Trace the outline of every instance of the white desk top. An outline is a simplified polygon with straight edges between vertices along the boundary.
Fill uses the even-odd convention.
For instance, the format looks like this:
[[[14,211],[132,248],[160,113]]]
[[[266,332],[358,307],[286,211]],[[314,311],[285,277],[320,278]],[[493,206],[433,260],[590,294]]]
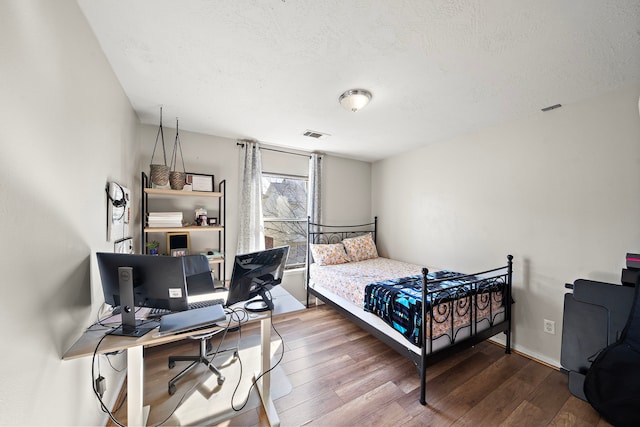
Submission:
[[[181,340],[193,335],[193,330],[178,334],[159,337],[157,333],[157,328],[139,338],[109,335],[104,338],[105,333],[112,329],[99,326],[86,330],[78,340],[63,355],[64,360],[79,358],[93,355],[99,342],[98,354],[120,351],[137,346],[152,346]],[[281,286],[277,286],[271,290],[274,306],[273,316],[284,314],[303,309],[305,307]],[[203,300],[214,298],[226,298],[226,292],[216,292],[216,293],[200,295],[196,297],[190,297],[190,301]],[[269,312],[251,313],[247,322],[260,320],[268,316]],[[218,330],[222,327],[215,325],[208,328],[198,329],[198,334]],[[235,304],[230,308],[241,308],[245,302]],[[103,341],[99,341],[104,337]]]

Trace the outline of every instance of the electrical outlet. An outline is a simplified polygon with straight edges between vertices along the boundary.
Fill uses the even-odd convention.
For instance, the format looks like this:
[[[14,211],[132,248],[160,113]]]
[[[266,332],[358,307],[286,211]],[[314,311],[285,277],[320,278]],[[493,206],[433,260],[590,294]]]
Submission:
[[[550,334],[555,334],[555,321],[544,319],[544,332]]]

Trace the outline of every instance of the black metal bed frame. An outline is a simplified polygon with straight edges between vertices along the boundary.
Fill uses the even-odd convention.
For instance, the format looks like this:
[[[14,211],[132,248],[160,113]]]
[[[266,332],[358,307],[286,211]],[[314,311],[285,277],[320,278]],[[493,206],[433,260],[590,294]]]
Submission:
[[[463,349],[477,344],[501,332],[506,335],[505,353],[511,354],[511,319],[513,256],[507,254],[507,264],[497,268],[463,276],[457,276],[456,279],[466,278],[470,280],[461,285],[443,290],[428,291],[428,287],[451,278],[428,280],[428,268],[422,268],[422,301],[433,301],[427,310],[426,304],[422,304],[421,341],[421,354],[412,351],[410,347],[396,340],[309,286],[311,257],[310,244],[339,243],[345,238],[371,233],[375,243],[377,231],[377,216],[372,223],[345,226],[325,225],[312,223],[309,217],[307,223],[307,246],[306,279],[307,309],[309,305],[309,296],[312,295],[338,311],[342,315],[359,326],[403,356],[414,362],[420,374],[420,404],[426,405],[426,369],[429,364],[445,358]],[[449,311],[451,315],[446,321],[451,322],[450,345],[432,352],[433,342],[442,336],[433,337],[433,328],[434,312],[444,309]],[[501,298],[504,309],[504,320],[496,321],[498,313],[493,313],[491,304]],[[470,315],[469,324],[455,329],[455,314],[461,316]],[[451,298],[457,289],[464,286],[471,287],[471,292],[467,290],[463,299]],[[488,308],[490,317],[478,319],[478,308]],[[457,338],[457,333],[466,328],[470,335],[463,338]],[[490,322],[487,328],[478,331],[479,324],[486,321]],[[426,323],[430,329],[427,337]],[[426,322],[427,314],[432,321]],[[389,329],[395,333],[399,332]]]

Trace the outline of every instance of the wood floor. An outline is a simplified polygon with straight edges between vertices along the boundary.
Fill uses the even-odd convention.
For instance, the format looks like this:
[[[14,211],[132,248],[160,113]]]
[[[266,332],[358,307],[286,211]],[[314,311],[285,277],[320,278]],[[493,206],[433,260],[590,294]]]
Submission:
[[[427,407],[419,404],[419,377],[413,364],[326,306],[321,306],[274,319],[275,326],[284,339],[286,352],[281,364],[293,388],[291,393],[274,401],[283,426],[311,425],[334,426],[609,426],[589,405],[569,393],[565,374],[516,354],[506,355],[502,347],[486,342],[427,368]],[[145,377],[152,381],[155,377],[162,380],[145,385],[146,401],[156,408],[170,412],[173,404],[166,403],[166,348],[159,347],[147,350],[145,357]],[[269,425],[263,411],[258,407],[220,425],[227,426],[244,426]],[[259,333],[258,329],[249,325],[242,335]],[[197,351],[193,342],[185,342],[186,350]]]

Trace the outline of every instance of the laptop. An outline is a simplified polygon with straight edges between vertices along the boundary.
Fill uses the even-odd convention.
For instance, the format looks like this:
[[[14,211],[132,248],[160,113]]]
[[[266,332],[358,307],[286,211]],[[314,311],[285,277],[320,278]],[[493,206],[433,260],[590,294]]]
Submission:
[[[155,306],[150,311],[146,318],[155,318],[163,315],[220,304],[224,305],[226,294],[216,290],[207,258],[203,255],[181,256],[183,280],[165,281],[158,281],[155,287],[156,291],[163,298],[157,297],[162,303],[153,302]]]
[[[226,319],[225,313],[221,304],[168,314],[161,317],[160,322],[159,331],[157,336],[163,336],[176,334],[211,326]]]

